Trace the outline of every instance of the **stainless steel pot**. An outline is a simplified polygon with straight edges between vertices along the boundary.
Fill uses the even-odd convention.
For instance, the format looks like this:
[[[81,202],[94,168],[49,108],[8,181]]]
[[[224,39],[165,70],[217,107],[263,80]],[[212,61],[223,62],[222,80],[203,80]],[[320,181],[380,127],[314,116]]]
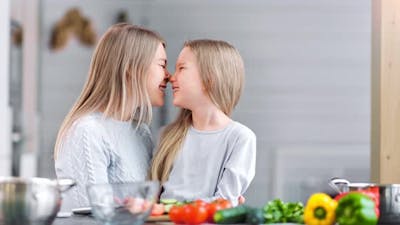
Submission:
[[[52,223],[57,214],[60,209],[61,203],[61,192],[67,190],[75,184],[74,180],[68,179],[51,180],[44,178],[28,178],[6,177],[0,177],[0,225],[48,225]]]
[[[329,183],[329,184],[338,194],[346,192],[359,190],[368,188],[369,187],[376,186],[376,184],[372,183],[349,183],[351,182],[347,180],[342,178],[332,178]]]
[[[379,204],[380,213],[379,224],[400,224],[400,184],[385,184],[363,183],[352,183],[345,179],[339,178],[332,178],[329,183],[330,186],[339,193],[358,190],[362,189],[366,189],[370,187],[378,187],[380,196],[380,206]]]

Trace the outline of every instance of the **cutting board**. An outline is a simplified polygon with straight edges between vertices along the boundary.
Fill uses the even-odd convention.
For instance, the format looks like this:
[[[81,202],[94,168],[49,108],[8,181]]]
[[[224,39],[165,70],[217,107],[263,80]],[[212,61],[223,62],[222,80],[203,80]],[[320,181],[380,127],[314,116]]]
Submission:
[[[171,221],[169,217],[169,215],[162,215],[158,216],[149,216],[146,221],[149,222],[167,222]]]

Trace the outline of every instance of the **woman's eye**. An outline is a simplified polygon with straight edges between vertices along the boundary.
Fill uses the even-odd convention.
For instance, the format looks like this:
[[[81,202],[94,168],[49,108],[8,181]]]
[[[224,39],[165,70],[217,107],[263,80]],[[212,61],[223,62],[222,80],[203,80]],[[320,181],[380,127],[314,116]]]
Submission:
[[[180,67],[177,69],[182,70],[184,69],[184,67]]]
[[[166,67],[166,65],[160,65],[161,67],[165,69]]]

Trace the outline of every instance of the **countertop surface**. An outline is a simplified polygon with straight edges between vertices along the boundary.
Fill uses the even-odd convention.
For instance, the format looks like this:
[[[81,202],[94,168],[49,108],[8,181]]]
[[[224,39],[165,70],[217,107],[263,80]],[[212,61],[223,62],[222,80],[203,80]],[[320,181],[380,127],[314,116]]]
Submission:
[[[72,216],[64,218],[56,218],[54,222],[53,221],[53,225],[98,225],[101,223],[96,222],[96,221],[93,217],[89,216],[85,216],[73,215]]]
[[[72,216],[63,218],[56,218],[53,223],[52,225],[101,225],[101,223],[96,221],[93,217],[85,215],[75,215],[73,214]],[[168,224],[170,225],[174,223],[169,222],[148,222],[144,224],[147,225],[153,225]]]
[[[93,217],[89,216],[73,215],[71,217],[61,218],[56,218],[53,224],[51,225],[101,225],[101,223],[96,221]],[[143,225],[173,225],[173,223],[171,222],[148,222]],[[290,223],[282,223],[278,225],[294,225],[296,224]],[[268,224],[271,225],[275,225],[273,224]],[[279,224],[274,224],[277,225]]]
[[[63,218],[56,218],[53,224],[51,225],[102,225],[98,222],[92,217],[90,216],[85,216],[73,215],[71,217]],[[174,223],[163,222],[163,223],[156,222],[158,223],[146,223],[143,225],[153,225],[168,224],[170,225]],[[281,223],[283,224],[278,224],[281,225],[287,225],[291,223]],[[378,223],[378,225],[387,225],[384,223]],[[274,224],[269,224],[272,225]]]

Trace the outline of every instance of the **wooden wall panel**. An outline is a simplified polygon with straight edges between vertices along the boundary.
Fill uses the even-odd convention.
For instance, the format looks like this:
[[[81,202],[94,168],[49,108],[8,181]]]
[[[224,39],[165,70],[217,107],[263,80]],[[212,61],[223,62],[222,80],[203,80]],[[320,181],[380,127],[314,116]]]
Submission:
[[[384,183],[400,183],[400,1],[396,0],[384,0],[380,1],[373,1],[373,10],[372,77],[372,143],[371,158],[372,178],[375,182]]]

